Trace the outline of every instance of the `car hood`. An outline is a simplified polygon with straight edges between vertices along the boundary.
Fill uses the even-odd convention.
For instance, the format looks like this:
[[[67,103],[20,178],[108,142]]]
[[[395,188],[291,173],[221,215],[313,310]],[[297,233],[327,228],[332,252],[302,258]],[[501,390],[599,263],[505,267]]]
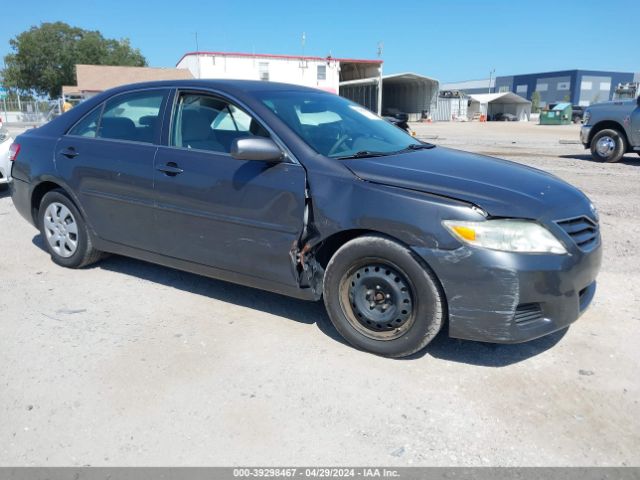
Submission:
[[[537,219],[550,218],[557,219],[591,213],[590,202],[582,192],[551,174],[506,160],[440,147],[408,152],[389,156],[344,160],[345,164],[352,172],[363,180],[386,185],[410,189],[464,201],[482,208],[491,216]]]

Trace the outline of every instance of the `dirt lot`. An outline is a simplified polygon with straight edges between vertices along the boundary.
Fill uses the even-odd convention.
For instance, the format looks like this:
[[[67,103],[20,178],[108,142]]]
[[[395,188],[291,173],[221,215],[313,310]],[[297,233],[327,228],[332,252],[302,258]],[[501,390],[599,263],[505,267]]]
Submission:
[[[594,164],[580,145],[559,143],[577,140],[578,127],[545,127],[518,123],[458,124],[416,124],[418,134],[438,144],[504,157],[552,172],[585,190],[600,210],[605,249],[599,289],[591,309],[568,331],[522,345],[500,346],[453,340],[440,335],[421,356],[406,360],[390,360],[357,351],[341,343],[320,306],[115,256],[90,269],[70,272],[51,263],[38,233],[17,215],[6,192],[0,192],[0,465],[467,465],[640,465],[640,327],[640,248],[640,156],[630,155],[617,165]]]

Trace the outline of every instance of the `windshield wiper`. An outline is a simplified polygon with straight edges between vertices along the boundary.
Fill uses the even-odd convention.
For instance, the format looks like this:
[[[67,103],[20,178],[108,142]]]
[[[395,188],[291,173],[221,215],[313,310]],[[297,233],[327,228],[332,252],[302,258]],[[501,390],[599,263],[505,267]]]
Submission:
[[[368,151],[359,151],[351,155],[336,157],[337,160],[354,159],[362,158],[377,157],[389,155],[393,152],[382,152]]]
[[[420,143],[418,144],[411,144],[407,146],[404,150],[413,150],[430,149],[435,148],[436,145],[429,143]]]

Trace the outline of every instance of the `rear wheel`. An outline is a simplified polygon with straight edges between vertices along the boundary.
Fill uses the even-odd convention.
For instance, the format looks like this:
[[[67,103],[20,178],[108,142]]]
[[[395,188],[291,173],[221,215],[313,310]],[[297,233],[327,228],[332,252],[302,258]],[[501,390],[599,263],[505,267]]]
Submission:
[[[439,284],[433,273],[419,262],[407,248],[385,237],[370,235],[356,238],[342,246],[333,256],[327,267],[324,284],[324,302],[333,325],[346,340],[357,348],[388,357],[403,357],[419,351],[435,337],[441,328],[444,320],[444,297]]]
[[[41,202],[38,215],[40,230],[44,238],[46,247],[55,263],[70,268],[80,268],[94,263],[100,259],[103,254],[94,249],[85,223],[80,213],[74,204],[62,190],[55,189],[45,194]]]
[[[595,134],[591,142],[591,151],[593,158],[602,162],[613,163],[617,162],[621,160],[626,150],[626,143],[622,134],[616,130],[610,129],[604,129]]]

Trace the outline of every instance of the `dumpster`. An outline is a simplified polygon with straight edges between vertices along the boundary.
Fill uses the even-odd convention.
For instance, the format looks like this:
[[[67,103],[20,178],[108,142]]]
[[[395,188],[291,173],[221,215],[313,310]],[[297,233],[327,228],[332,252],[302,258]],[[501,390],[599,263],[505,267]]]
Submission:
[[[540,114],[540,125],[563,125],[572,123],[572,107],[571,103],[559,103],[546,110],[542,111]]]

